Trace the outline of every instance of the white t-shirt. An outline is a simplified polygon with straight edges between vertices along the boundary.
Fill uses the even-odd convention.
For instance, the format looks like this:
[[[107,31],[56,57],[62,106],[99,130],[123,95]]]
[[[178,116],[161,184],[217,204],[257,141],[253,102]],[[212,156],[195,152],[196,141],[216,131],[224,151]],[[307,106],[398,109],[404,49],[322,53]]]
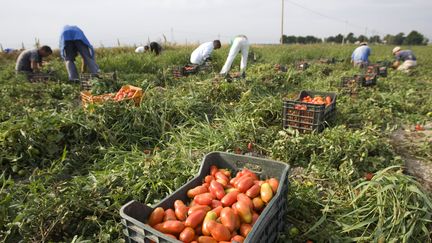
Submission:
[[[192,64],[196,64],[200,65],[210,56],[214,49],[214,47],[213,42],[207,42],[202,44],[192,52],[191,56],[190,61]]]
[[[140,46],[135,49],[135,53],[143,53],[145,51],[144,46]]]

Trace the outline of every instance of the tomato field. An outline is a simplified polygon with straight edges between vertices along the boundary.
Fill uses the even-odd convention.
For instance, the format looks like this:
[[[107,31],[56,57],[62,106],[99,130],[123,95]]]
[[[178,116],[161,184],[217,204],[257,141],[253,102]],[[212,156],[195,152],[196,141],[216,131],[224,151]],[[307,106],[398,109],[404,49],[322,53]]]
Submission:
[[[253,55],[248,66],[246,78],[229,82],[215,75],[223,65],[228,52],[228,47],[215,51],[213,57],[214,72],[205,72],[180,78],[172,78],[172,67],[186,64],[194,47],[168,46],[160,56],[133,53],[133,48],[102,48],[97,50],[96,61],[103,72],[117,72],[119,79],[114,82],[104,80],[94,81],[92,91],[95,95],[118,91],[124,84],[142,88],[144,96],[140,106],[125,102],[108,102],[101,105],[91,105],[84,110],[80,103],[80,84],[67,83],[67,73],[58,53],[49,58],[45,69],[53,70],[57,81],[31,83],[14,73],[15,55],[1,54],[0,59],[0,170],[0,239],[5,242],[118,242],[123,240],[119,208],[133,199],[150,205],[160,201],[196,175],[203,156],[212,151],[223,151],[261,156],[290,164],[287,223],[284,232],[278,236],[281,242],[354,242],[432,242],[432,195],[427,185],[432,178],[418,178],[405,171],[407,158],[414,158],[425,166],[411,170],[432,170],[432,50],[431,46],[412,47],[420,64],[409,74],[389,69],[387,78],[379,77],[376,86],[361,87],[353,94],[340,87],[342,77],[357,75],[361,72],[348,62],[355,45],[320,45],[258,45],[251,48]],[[295,99],[302,90],[308,90],[337,93],[337,109],[334,121],[320,133],[303,134],[291,129],[282,129],[282,115],[283,99]],[[372,45],[371,62],[392,61],[392,46]],[[394,132],[402,130],[423,140],[404,144],[392,140]],[[306,60],[310,67],[299,71],[295,64]],[[275,64],[287,65],[286,72],[275,71]],[[321,58],[334,59],[335,63],[318,62]],[[238,69],[238,56],[234,68]]]

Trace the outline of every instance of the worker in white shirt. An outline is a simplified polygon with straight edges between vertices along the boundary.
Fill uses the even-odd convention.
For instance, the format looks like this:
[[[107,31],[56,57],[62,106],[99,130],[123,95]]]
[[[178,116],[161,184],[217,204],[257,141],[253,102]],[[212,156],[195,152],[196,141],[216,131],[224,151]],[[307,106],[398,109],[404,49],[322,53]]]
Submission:
[[[226,61],[220,73],[221,76],[227,76],[229,71],[236,56],[239,52],[241,52],[242,58],[241,57],[240,70],[240,74],[242,78],[244,78],[247,64],[248,55],[249,47],[249,43],[248,38],[244,35],[241,35],[237,36],[232,40],[232,44]]]
[[[135,53],[144,53],[145,49],[144,46],[140,46],[135,49]]]
[[[221,43],[219,40],[215,40],[212,42],[207,42],[202,44],[192,52],[190,59],[191,64],[202,65],[206,60],[210,59],[211,53],[212,55],[213,50],[221,48]]]

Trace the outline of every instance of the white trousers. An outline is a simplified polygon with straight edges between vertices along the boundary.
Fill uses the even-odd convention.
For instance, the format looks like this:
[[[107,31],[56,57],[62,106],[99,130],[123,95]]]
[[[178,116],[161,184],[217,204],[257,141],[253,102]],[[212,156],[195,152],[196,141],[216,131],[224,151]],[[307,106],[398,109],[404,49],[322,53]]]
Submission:
[[[407,71],[413,67],[417,66],[416,65],[416,61],[411,60],[407,60],[405,61],[399,66],[397,70],[402,71]]]
[[[240,73],[244,73],[247,65],[248,54],[249,48],[249,43],[247,39],[243,37],[236,37],[234,40],[229,52],[227,59],[220,73],[220,74],[224,75],[228,73],[236,56],[240,51],[242,56],[241,60],[240,69]]]

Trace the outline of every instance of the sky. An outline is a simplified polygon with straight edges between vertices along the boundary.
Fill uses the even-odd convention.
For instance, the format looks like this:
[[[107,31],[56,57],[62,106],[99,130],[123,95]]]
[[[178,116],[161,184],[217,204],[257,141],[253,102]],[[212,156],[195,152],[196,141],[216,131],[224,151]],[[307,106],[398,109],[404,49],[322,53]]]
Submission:
[[[55,0],[0,0],[0,44],[4,47],[19,48],[23,42],[26,49],[33,45],[35,38],[39,38],[41,44],[47,44],[57,48],[61,29],[66,24],[79,26],[94,46],[117,46],[117,39],[123,45],[145,44],[149,41],[162,41],[164,36],[170,41],[178,43],[198,43],[220,38],[222,42],[227,42],[236,34],[246,34],[252,43],[276,43],[280,40],[281,26],[281,10],[282,0],[103,0],[75,0],[71,1]],[[357,36],[361,34],[374,35],[396,34],[402,31],[406,34],[412,30],[416,30],[424,34],[427,38],[432,39],[432,0],[363,0],[359,1],[349,0],[285,0],[284,31],[285,35],[313,35],[321,38],[340,33],[345,34],[352,32]]]

